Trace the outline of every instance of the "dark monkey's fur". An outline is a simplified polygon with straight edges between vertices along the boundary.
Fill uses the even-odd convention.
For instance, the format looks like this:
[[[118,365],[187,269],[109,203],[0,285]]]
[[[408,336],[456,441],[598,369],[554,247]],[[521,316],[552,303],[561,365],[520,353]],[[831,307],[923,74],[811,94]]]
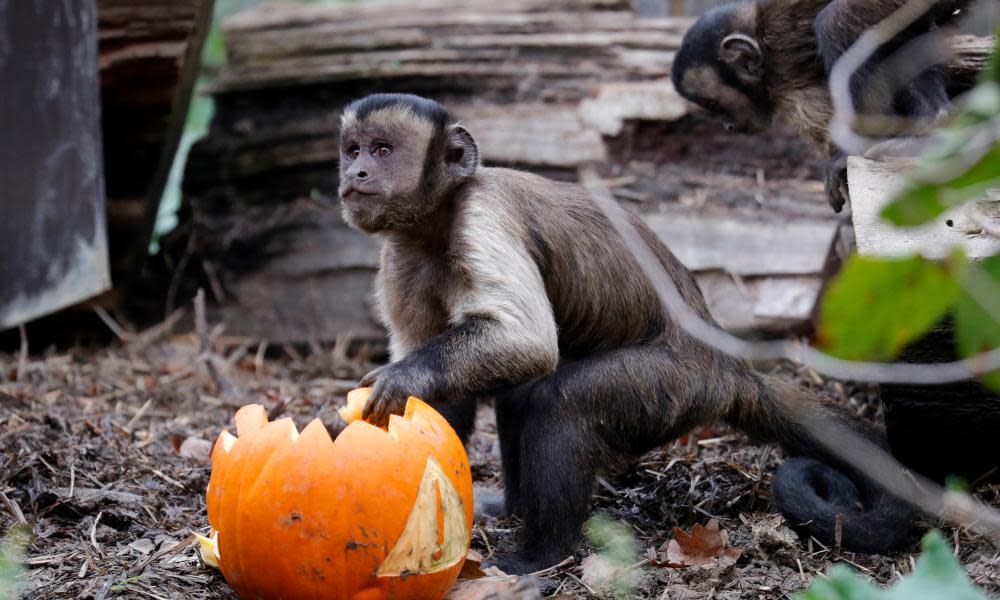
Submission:
[[[790,414],[790,407],[808,403],[883,446],[882,432],[837,405],[824,403],[797,387],[753,371],[748,364],[707,347],[675,326],[630,252],[586,190],[515,170],[481,167],[473,137],[434,102],[411,95],[373,95],[348,106],[342,121],[341,192],[345,217],[354,226],[385,241],[376,292],[390,335],[391,363],[367,376],[362,384],[374,386],[365,414],[377,423],[402,410],[408,394],[425,398],[439,408],[466,440],[472,428],[477,399],[495,396],[508,510],[523,518],[523,551],[501,565],[519,573],[554,564],[572,552],[587,514],[596,475],[615,469],[703,423],[723,419],[761,442],[778,442],[800,462],[791,481],[778,475],[775,488],[777,506],[795,523],[827,543],[833,540],[837,513],[843,513],[843,546],[857,551],[881,551],[896,545],[907,533],[911,514],[903,504],[890,498],[820,448]],[[706,320],[712,319],[693,277],[638,217],[630,217],[689,303]],[[840,467],[840,473],[816,460]]]
[[[846,199],[843,158],[831,142],[828,127],[833,111],[828,85],[828,73],[836,61],[864,32],[895,12],[908,0],[745,0],[714,8],[699,19],[687,33],[671,68],[676,89],[685,97],[708,110],[722,115],[733,129],[748,132],[764,131],[776,119],[791,125],[823,151],[836,158],[827,183],[831,202],[838,213]],[[925,16],[879,49],[851,79],[851,95],[859,113],[932,119],[949,104],[947,71],[941,67],[931,67],[910,81],[894,82],[894,68],[887,61],[895,52],[918,36],[952,21],[955,12],[972,4],[972,0],[939,0]]]

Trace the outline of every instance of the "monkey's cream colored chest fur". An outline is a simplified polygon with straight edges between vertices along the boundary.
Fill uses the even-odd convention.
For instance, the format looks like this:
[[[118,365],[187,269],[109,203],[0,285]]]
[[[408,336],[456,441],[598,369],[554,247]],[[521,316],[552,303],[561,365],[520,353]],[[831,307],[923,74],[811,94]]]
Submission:
[[[455,294],[451,284],[454,279],[452,266],[446,258],[429,256],[423,253],[409,252],[402,256],[388,247],[383,251],[382,266],[376,280],[376,293],[381,317],[389,330],[391,359],[396,361],[448,327]]]

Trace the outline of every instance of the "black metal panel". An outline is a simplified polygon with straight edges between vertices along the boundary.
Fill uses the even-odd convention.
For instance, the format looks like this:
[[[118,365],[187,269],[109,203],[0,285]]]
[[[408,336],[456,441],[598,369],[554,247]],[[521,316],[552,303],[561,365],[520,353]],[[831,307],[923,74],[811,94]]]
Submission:
[[[109,287],[101,142],[96,10],[94,0],[0,0],[0,215],[0,330],[40,316],[100,293]]]

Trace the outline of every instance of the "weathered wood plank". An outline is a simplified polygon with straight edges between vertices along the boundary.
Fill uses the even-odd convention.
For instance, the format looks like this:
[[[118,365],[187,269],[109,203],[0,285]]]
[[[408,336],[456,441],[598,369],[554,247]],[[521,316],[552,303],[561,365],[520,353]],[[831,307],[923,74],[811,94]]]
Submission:
[[[522,104],[506,106],[472,104],[449,107],[454,113],[469,129],[476,138],[485,161],[504,164],[521,164],[573,168],[582,163],[606,160],[606,150],[600,134],[595,130],[584,127],[573,106],[536,104]]]
[[[689,104],[676,90],[668,79],[645,82],[619,82],[600,84],[596,98],[586,99],[580,103],[579,112],[582,121],[607,136],[617,136],[621,131],[626,120],[656,120],[671,121],[683,117],[688,111]]]
[[[365,3],[323,5],[265,4],[255,9],[238,13],[228,18],[226,22],[226,30],[254,31],[307,26],[324,21],[345,21],[362,20],[376,22],[395,12],[413,11],[413,4],[404,0],[393,2]],[[447,14],[458,10],[471,13],[481,12],[504,13],[564,12],[569,11],[579,15],[592,11],[626,11],[631,9],[630,2],[626,0],[512,0],[504,2],[497,2],[490,0],[470,0],[460,3],[450,0],[421,0],[419,13],[426,15]],[[399,7],[401,11],[393,11],[393,3]]]
[[[78,302],[106,290],[110,284],[105,223],[104,186],[101,149],[96,6],[94,0],[63,0],[43,3],[23,2],[0,3],[0,19],[6,30],[4,57],[0,66],[0,166],[0,187],[5,216],[0,222],[0,238],[5,242],[0,258],[0,329],[7,328]]]
[[[839,225],[834,221],[791,221],[749,222],[739,217],[679,214],[671,213],[643,215],[646,221],[657,235],[668,245],[681,262],[693,271],[718,270],[743,276],[760,275],[816,275],[825,272]]]
[[[696,280],[704,295],[711,314],[722,327],[733,332],[767,331],[787,334],[790,330],[805,329],[809,326],[824,283],[823,276],[787,276],[748,278],[736,278],[728,274],[717,272],[696,273]]]
[[[931,258],[945,258],[958,246],[972,259],[983,258],[1000,253],[1000,240],[984,234],[978,216],[972,211],[980,211],[1000,229],[1000,190],[995,190],[981,202],[952,210],[928,225],[912,228],[897,228],[881,219],[880,213],[897,187],[900,173],[916,163],[911,159],[899,159],[876,161],[859,157],[850,157],[848,161],[848,176],[855,233],[858,249],[863,254],[883,256],[904,256],[918,253]]]

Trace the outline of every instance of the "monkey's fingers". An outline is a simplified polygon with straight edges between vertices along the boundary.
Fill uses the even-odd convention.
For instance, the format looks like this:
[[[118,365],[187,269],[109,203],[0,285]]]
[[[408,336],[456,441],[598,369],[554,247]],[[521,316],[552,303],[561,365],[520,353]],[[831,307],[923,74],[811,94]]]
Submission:
[[[363,411],[363,415],[364,420],[381,427],[387,426],[389,418],[392,414],[402,415],[405,411],[405,399],[400,400],[399,395],[392,390],[383,388],[379,389],[376,387],[366,404]]]
[[[849,199],[849,192],[847,178],[847,166],[845,157],[840,157],[831,162],[827,168],[825,184],[825,190],[829,203],[836,213],[840,213],[846,203]]]
[[[358,387],[371,387],[377,380],[378,376],[380,372],[385,367],[379,367],[365,374],[359,383]]]

